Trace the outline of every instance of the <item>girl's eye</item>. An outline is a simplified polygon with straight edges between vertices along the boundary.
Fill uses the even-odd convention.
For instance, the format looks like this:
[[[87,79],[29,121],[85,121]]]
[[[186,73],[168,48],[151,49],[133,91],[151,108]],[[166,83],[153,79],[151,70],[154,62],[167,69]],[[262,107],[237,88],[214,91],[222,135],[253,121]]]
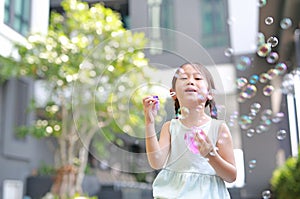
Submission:
[[[187,78],[187,76],[186,75],[183,75],[179,76],[179,79],[184,80],[188,79]]]
[[[195,80],[202,80],[204,78],[200,77],[195,77]]]

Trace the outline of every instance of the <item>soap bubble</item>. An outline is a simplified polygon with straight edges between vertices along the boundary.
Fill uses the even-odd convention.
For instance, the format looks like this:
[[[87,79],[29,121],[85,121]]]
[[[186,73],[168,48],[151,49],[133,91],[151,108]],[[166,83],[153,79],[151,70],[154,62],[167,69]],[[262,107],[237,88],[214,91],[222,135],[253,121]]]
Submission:
[[[253,137],[255,133],[255,130],[253,128],[249,128],[251,129],[248,129],[246,133],[247,137]]]
[[[182,119],[186,118],[189,114],[190,112],[188,108],[186,107],[180,107],[179,110],[181,120]]]
[[[237,70],[243,71],[247,69],[247,68],[251,66],[251,59],[249,57],[245,56],[241,56],[239,61],[236,66]]]
[[[290,28],[292,25],[292,20],[289,18],[283,18],[280,22],[280,27],[285,30],[286,29]]]
[[[258,80],[262,83],[265,83],[269,81],[271,78],[269,74],[267,73],[261,73],[260,75],[260,79]]]
[[[245,77],[241,77],[236,80],[237,88],[240,89],[241,89],[247,85],[248,81]]]
[[[250,105],[250,112],[257,113],[259,112],[261,108],[261,104],[256,102]]]
[[[259,76],[256,74],[252,74],[254,75],[250,76],[249,81],[250,84],[256,84],[259,79]]]
[[[271,44],[267,43],[263,43],[265,44],[260,45],[257,50],[257,52],[258,56],[262,57],[266,57],[271,51]]]
[[[273,64],[277,62],[279,58],[279,56],[277,52],[272,52],[267,56],[266,60],[269,64]]]
[[[283,75],[286,71],[287,69],[287,65],[285,63],[281,62],[277,64],[276,63],[275,69],[279,71],[279,75]]]
[[[276,69],[271,68],[271,69],[268,70],[267,73],[269,76],[270,80],[274,78],[274,77],[279,75],[279,71]]]
[[[261,7],[265,6],[267,4],[267,0],[258,0],[258,6]]]
[[[263,94],[266,96],[271,96],[274,90],[274,87],[271,85],[266,85],[263,89]]]
[[[287,134],[286,130],[280,129],[282,130],[277,131],[277,132],[276,136],[278,140],[284,140],[286,138]]]
[[[267,125],[261,124],[257,126],[256,125],[255,131],[256,129],[256,133],[260,134],[261,133],[267,131],[268,129]]]
[[[254,159],[252,160],[250,160],[248,164],[248,165],[250,169],[254,169],[256,166],[257,161]]]
[[[252,124],[252,120],[250,119],[248,115],[241,115],[238,124],[239,122],[240,127],[245,130],[246,129],[250,128],[251,124]]]
[[[272,124],[271,118],[261,121],[261,124],[269,126]]]
[[[235,124],[238,118],[239,113],[237,112],[239,111],[233,111],[235,112],[230,115],[229,123],[228,123],[230,127],[231,125],[231,127],[235,126]]]
[[[261,117],[262,121],[269,120],[271,119],[273,112],[271,109],[266,109],[262,112]]]
[[[254,120],[256,118],[257,114],[254,112],[250,112],[248,115],[251,120]]]
[[[259,46],[265,43],[265,35],[261,32],[260,31],[257,35],[257,45]]]
[[[273,47],[276,47],[278,45],[279,41],[277,37],[273,36],[269,37],[267,40],[267,44],[270,44],[272,48]]]
[[[270,25],[273,24],[274,20],[273,17],[270,16],[265,18],[265,23],[266,25]]]
[[[271,197],[271,191],[269,190],[264,190],[262,193],[262,199],[270,199]]]
[[[283,112],[279,112],[277,113],[273,116],[272,121],[273,123],[277,123],[281,122],[285,115]]]
[[[249,99],[255,96],[257,91],[257,89],[255,85],[247,84],[249,85],[246,85],[243,89],[240,94],[243,98]]]
[[[224,52],[225,56],[229,57],[233,55],[234,50],[231,48],[227,48],[227,50],[226,48]]]

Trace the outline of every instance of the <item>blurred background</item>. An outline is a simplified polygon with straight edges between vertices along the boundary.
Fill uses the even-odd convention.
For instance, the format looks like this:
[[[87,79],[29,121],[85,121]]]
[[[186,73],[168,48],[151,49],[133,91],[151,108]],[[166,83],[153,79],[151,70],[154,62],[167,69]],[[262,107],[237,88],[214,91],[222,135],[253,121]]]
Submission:
[[[299,75],[300,59],[300,0],[280,0],[276,1],[258,0],[191,0],[187,1],[173,0],[106,0],[102,1],[86,0],[90,7],[99,4],[111,9],[118,14],[124,28],[133,33],[144,33],[147,42],[142,49],[144,55],[152,69],[145,71],[151,83],[157,87],[150,91],[163,97],[160,109],[165,111],[161,116],[160,123],[174,117],[172,102],[168,92],[171,85],[171,79],[177,67],[187,62],[198,62],[206,65],[213,74],[217,85],[216,96],[220,118],[226,121],[232,134],[238,171],[237,181],[227,185],[233,199],[275,198],[277,189],[270,183],[275,170],[285,164],[286,160],[292,157],[298,157],[300,113]],[[56,146],[51,139],[37,139],[29,134],[24,138],[15,137],[16,127],[29,124],[33,119],[42,117],[38,111],[29,114],[27,110],[32,97],[41,104],[48,98],[47,90],[43,89],[40,82],[26,79],[6,79],[0,83],[0,195],[3,199],[32,198],[40,198],[50,190],[54,180],[55,160],[54,153]],[[109,153],[109,158],[105,158],[90,145],[85,146],[88,150],[87,168],[82,186],[83,193],[100,198],[151,198],[151,184],[157,172],[143,166],[147,161],[144,156],[145,148],[143,136],[129,133],[122,127],[113,139],[112,144],[120,146],[129,153],[120,157],[114,152]],[[0,0],[0,53],[2,57],[16,57],[14,43],[24,41],[31,32],[47,33],[52,12],[56,12],[64,16],[65,12],[60,0]],[[141,80],[137,80],[138,89],[127,91],[132,93],[148,88]],[[114,127],[108,126],[105,132],[115,132]],[[116,91],[108,89],[106,93],[120,92],[121,86]],[[5,62],[1,62],[0,67],[4,68]],[[103,150],[116,150],[109,147]]]

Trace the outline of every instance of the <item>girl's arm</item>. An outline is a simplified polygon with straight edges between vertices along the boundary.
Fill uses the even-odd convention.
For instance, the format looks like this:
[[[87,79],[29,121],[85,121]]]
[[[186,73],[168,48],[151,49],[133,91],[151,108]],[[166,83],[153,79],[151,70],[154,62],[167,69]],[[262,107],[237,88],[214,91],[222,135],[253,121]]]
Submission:
[[[165,163],[166,160],[169,152],[170,146],[170,135],[169,130],[170,122],[166,122],[162,127],[159,140],[158,139],[155,130],[155,125],[154,118],[157,114],[157,110],[155,109],[155,105],[157,102],[154,98],[150,96],[143,99],[144,113],[145,117],[145,121],[146,143],[146,150],[149,163],[152,168],[157,169],[161,169]]]
[[[219,132],[218,140],[216,145],[218,149],[219,150],[213,149],[213,155],[210,155],[211,153],[206,156],[208,159],[210,164],[221,178],[227,182],[234,182],[236,179],[237,174],[234,156],[232,138],[229,130],[226,124],[224,123],[220,126],[218,134]]]

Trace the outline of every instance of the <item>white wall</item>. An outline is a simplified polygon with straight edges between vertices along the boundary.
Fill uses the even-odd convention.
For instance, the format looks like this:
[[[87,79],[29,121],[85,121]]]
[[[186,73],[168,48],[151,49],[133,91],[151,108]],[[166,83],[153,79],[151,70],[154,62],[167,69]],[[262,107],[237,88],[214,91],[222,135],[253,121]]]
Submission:
[[[228,0],[228,6],[229,16],[228,20],[230,33],[231,47],[234,50],[233,55],[247,54],[255,52],[257,48],[257,35],[258,31],[259,11],[258,0]]]

